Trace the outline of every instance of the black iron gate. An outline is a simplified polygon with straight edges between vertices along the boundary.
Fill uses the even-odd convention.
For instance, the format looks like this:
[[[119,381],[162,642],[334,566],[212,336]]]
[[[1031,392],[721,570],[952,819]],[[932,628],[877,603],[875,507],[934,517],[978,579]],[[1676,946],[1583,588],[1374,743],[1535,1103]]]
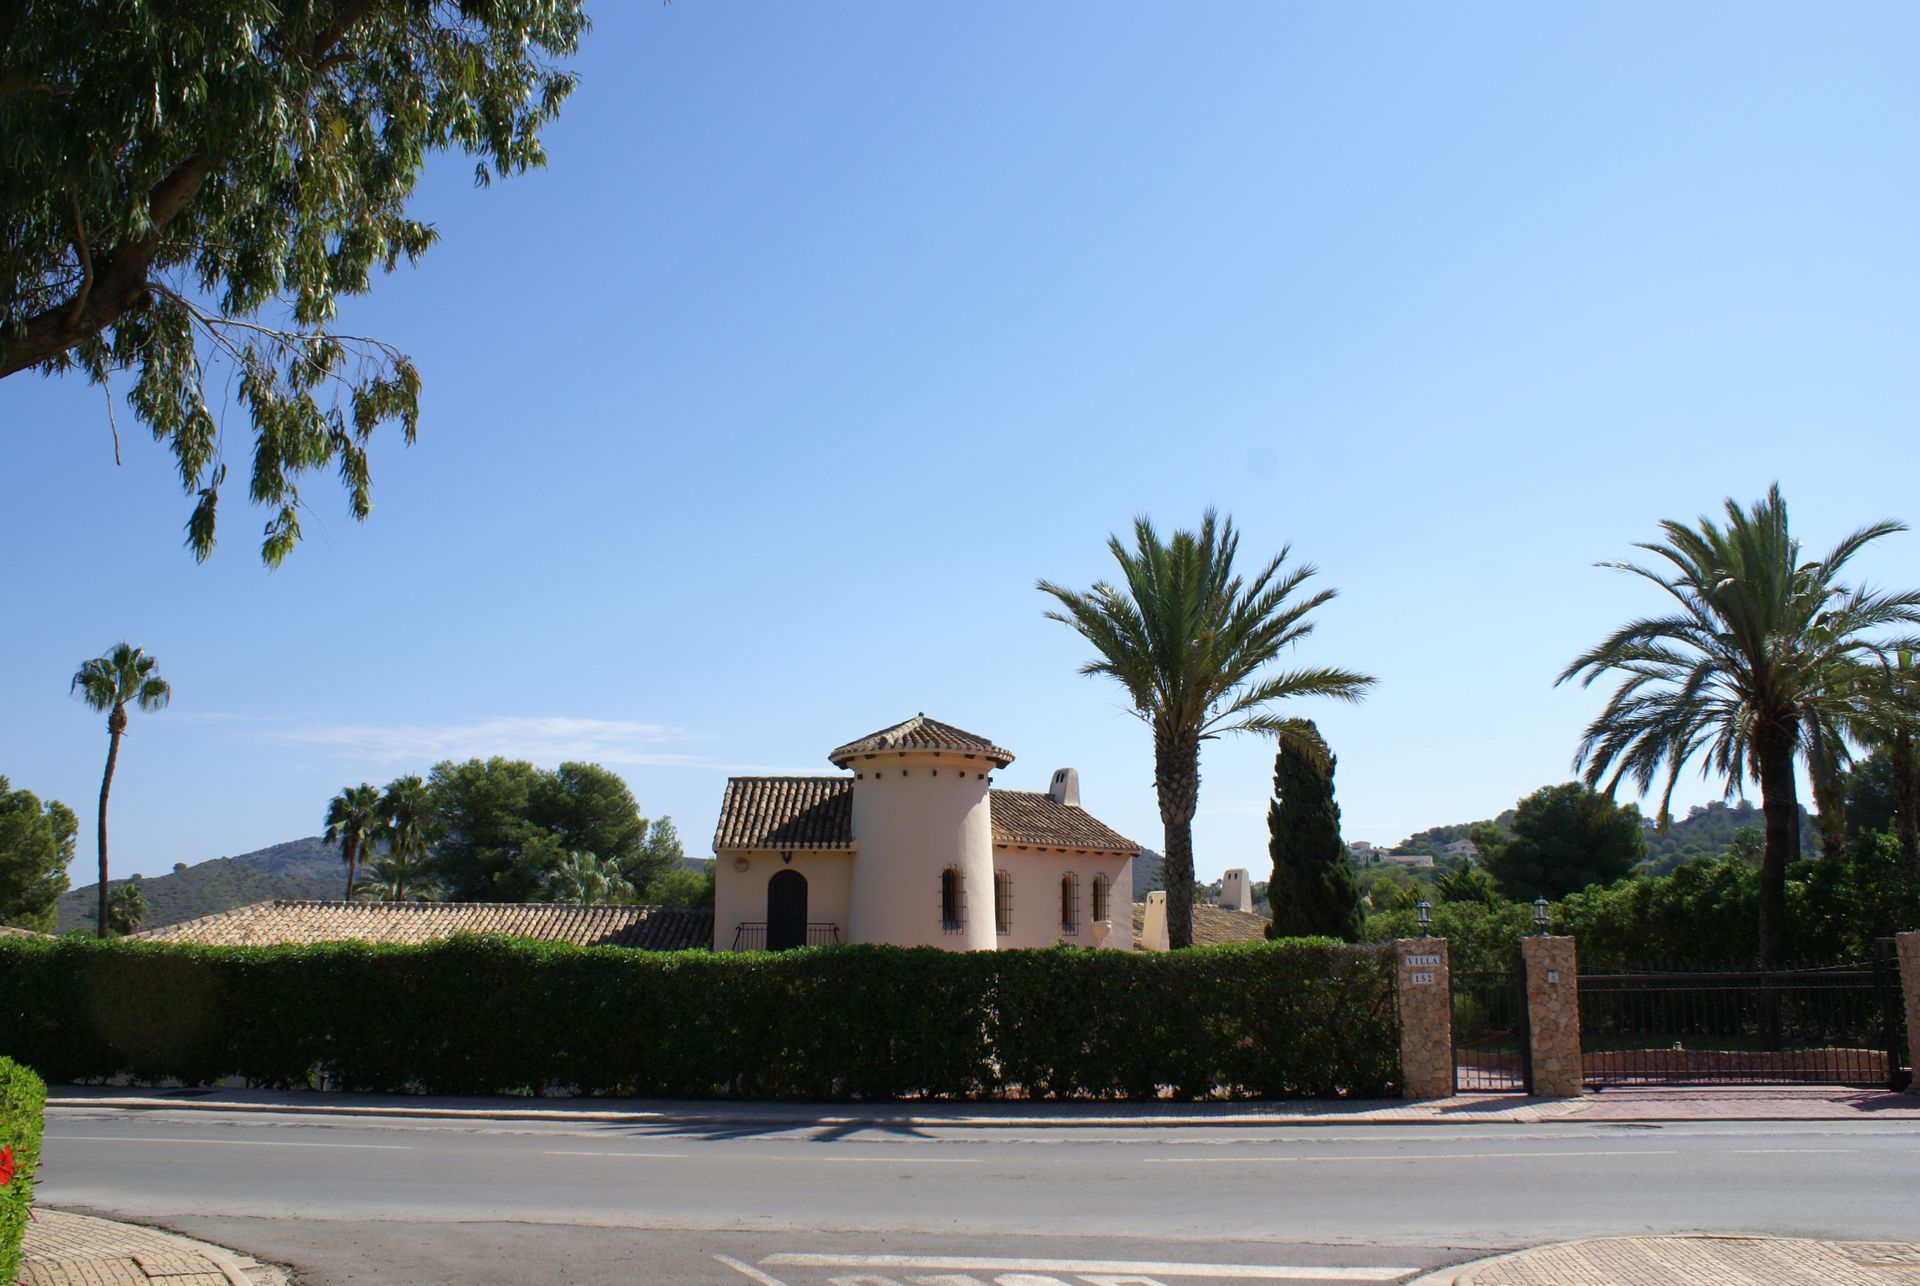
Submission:
[[[1590,1086],[1674,1083],[1750,1084],[1811,1083],[1905,1087],[1912,1074],[1905,1066],[1904,1014],[1892,941],[1884,939],[1872,960],[1819,968],[1583,973],[1579,993],[1585,1083]]]
[[[1530,1050],[1523,969],[1517,959],[1506,969],[1457,971],[1450,976],[1456,1091],[1461,1092],[1529,1093],[1531,1086]]]

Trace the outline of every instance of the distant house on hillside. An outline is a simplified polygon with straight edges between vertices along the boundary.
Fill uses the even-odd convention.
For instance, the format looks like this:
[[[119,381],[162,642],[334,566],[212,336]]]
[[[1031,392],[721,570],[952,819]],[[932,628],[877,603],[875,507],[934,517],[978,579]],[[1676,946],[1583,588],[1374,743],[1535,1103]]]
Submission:
[[[1449,858],[1463,859],[1478,858],[1480,851],[1475,843],[1469,839],[1460,839],[1447,844],[1444,851]]]
[[[704,909],[639,906],[575,906],[562,904],[408,903],[284,900],[258,903],[132,935],[140,940],[225,946],[305,945],[347,941],[392,944],[420,944],[462,933],[493,934],[586,946],[614,946],[663,951],[705,947],[712,937],[712,912]]]
[[[1046,793],[992,788],[992,773],[1007,767],[1015,756],[986,738],[921,715],[840,746],[827,756],[843,776],[733,777],[727,785],[714,840],[717,858],[713,943],[715,950],[757,950],[839,942],[872,942],[969,950],[1073,944],[1131,950],[1130,932],[1113,933],[1114,918],[1131,906],[1131,862],[1141,847],[1082,810],[1076,769],[1057,770]]]

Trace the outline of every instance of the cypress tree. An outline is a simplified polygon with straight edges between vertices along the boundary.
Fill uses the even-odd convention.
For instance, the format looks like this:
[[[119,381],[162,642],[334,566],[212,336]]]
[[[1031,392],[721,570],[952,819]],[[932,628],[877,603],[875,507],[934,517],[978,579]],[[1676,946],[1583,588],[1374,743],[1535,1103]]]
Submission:
[[[1318,759],[1297,745],[1283,742],[1276,756],[1274,798],[1269,809],[1270,852],[1273,869],[1268,895],[1273,914],[1268,937],[1326,936],[1356,942],[1364,929],[1359,889],[1342,840],[1333,784],[1335,758],[1310,722],[1304,724],[1304,735],[1322,751]]]

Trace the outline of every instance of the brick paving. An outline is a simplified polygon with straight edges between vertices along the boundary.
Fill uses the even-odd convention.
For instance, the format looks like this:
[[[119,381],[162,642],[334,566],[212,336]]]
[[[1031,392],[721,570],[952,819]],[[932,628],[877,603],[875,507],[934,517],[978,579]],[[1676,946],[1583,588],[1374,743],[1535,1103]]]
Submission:
[[[220,1286],[263,1286],[285,1280],[277,1269],[174,1234],[94,1217],[36,1208],[23,1241],[23,1264],[18,1286]]]
[[[1597,1238],[1544,1247],[1430,1274],[1414,1286],[1920,1286],[1920,1244],[1831,1242],[1799,1239],[1735,1237],[1633,1237]]]

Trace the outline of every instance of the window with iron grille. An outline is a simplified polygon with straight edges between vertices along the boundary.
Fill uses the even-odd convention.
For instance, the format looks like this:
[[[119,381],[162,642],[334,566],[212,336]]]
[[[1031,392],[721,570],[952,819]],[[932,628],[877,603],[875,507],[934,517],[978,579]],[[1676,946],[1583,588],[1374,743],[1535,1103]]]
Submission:
[[[1109,878],[1103,873],[1094,878],[1092,886],[1092,918],[1095,922],[1108,920],[1109,916]]]
[[[1005,870],[996,871],[994,886],[996,932],[1001,935],[1010,934],[1012,921],[1012,884],[1010,873]]]
[[[1075,874],[1067,873],[1060,882],[1061,927],[1063,934],[1076,935],[1079,931],[1078,879]]]
[[[957,868],[948,867],[940,875],[940,908],[942,927],[946,932],[955,933],[963,931],[965,920],[965,904],[963,876]]]

